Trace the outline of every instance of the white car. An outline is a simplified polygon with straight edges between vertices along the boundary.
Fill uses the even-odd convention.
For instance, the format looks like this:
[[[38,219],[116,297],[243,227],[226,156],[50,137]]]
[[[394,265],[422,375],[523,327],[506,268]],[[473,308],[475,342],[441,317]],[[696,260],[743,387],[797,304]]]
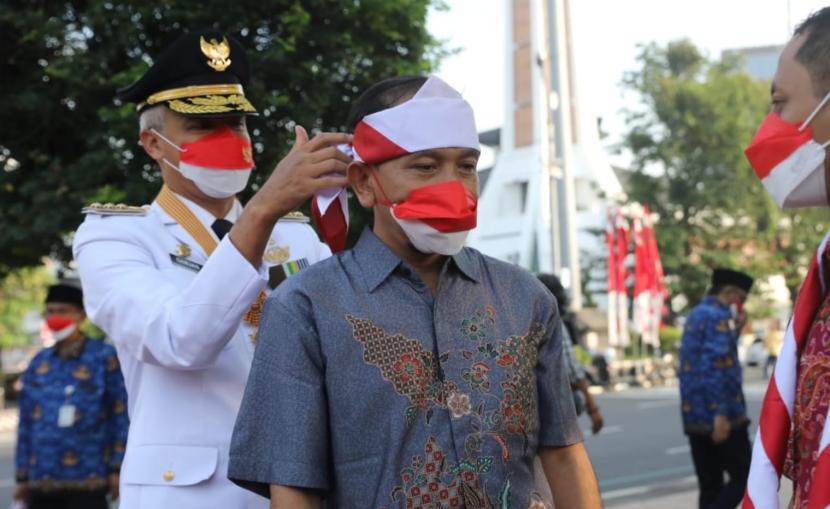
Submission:
[[[748,366],[763,366],[766,362],[768,355],[767,350],[761,338],[756,338],[748,348],[747,348],[745,356],[745,364]]]

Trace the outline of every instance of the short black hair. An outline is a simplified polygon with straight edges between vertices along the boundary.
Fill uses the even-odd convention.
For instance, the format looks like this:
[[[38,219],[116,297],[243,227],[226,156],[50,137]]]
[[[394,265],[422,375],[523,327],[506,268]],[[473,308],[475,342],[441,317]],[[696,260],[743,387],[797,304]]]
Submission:
[[[542,284],[549,290],[556,300],[561,314],[567,311],[569,307],[569,298],[567,292],[561,282],[561,281],[556,275],[547,273],[541,273],[536,276]]]
[[[815,93],[819,96],[823,96],[830,91],[830,7],[825,7],[813,13],[795,28],[795,36],[806,35],[806,39],[796,55],[796,60],[805,66],[809,72]]]
[[[358,122],[367,116],[400,104],[415,95],[427,80],[425,76],[400,76],[381,81],[373,85],[366,90],[356,99],[351,108],[347,121],[347,129],[352,133]]]

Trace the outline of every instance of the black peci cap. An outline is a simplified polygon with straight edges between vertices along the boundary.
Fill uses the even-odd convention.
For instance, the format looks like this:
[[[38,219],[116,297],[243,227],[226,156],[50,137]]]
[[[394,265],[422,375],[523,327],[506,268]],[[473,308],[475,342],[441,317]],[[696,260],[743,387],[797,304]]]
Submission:
[[[713,287],[734,286],[742,289],[748,293],[751,289],[754,282],[753,278],[744,273],[724,268],[718,268],[713,271],[711,283]]]
[[[234,38],[213,30],[205,30],[184,34],[163,50],[152,66],[138,81],[117,91],[118,98],[126,102],[136,102],[139,113],[155,105],[166,104],[169,109],[182,115],[197,116],[256,115],[256,110],[245,96],[243,87],[247,84],[250,74],[249,64],[244,47]]]
[[[71,285],[61,283],[59,284],[53,285],[48,288],[47,296],[45,302],[48,303],[52,302],[57,303],[73,304],[83,309],[83,297],[81,289]]]

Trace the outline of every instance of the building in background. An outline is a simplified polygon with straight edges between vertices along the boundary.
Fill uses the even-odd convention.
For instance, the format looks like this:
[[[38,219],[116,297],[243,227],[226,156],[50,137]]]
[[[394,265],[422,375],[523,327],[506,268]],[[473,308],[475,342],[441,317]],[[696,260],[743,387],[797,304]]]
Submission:
[[[744,69],[749,75],[758,80],[767,81],[771,81],[775,74],[779,57],[784,47],[783,45],[764,46],[732,49],[722,51],[722,58],[730,58],[734,56],[738,56],[742,57],[744,65]]]
[[[595,231],[603,231],[607,204],[625,198],[593,122],[587,130],[580,125],[572,58],[568,0],[507,0],[508,4],[505,35],[506,81],[505,121],[501,128],[481,133],[481,144],[496,151],[494,167],[481,170],[482,192],[479,207],[479,226],[471,235],[469,244],[487,254],[516,264],[535,272],[552,272],[558,275],[571,293],[576,309],[582,304],[581,260],[603,257],[604,241]],[[596,289],[603,293],[604,284]]]

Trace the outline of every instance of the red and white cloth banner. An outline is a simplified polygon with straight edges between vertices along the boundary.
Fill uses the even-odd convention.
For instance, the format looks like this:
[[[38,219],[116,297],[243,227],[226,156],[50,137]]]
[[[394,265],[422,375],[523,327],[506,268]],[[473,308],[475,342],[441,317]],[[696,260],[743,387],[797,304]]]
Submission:
[[[796,395],[798,360],[805,345],[816,314],[827,291],[828,282],[823,280],[823,254],[830,239],[829,232],[813,259],[807,276],[799,293],[792,318],[786,332],[784,342],[764,399],[756,437],[753,448],[752,460],[745,497],[742,505],[742,509],[780,509],[778,492],[790,434],[792,429],[792,418]],[[830,506],[830,427],[827,423],[828,416],[825,421],[819,448],[819,453],[808,498],[808,509],[824,509]]]
[[[618,346],[620,343],[619,337],[618,314],[618,304],[620,284],[617,280],[617,253],[616,222],[609,209],[607,213],[606,236],[606,242],[608,255],[607,260],[607,279],[608,283],[607,290],[608,341],[610,346]]]
[[[610,346],[624,347],[630,344],[628,312],[628,300],[627,281],[628,277],[627,260],[629,241],[629,229],[628,222],[619,210],[608,211],[608,226],[606,232],[606,238],[608,246],[608,302],[609,342]]]
[[[653,332],[659,340],[659,332],[663,323],[662,321],[667,311],[665,303],[668,296],[668,292],[665,286],[663,268],[653,224],[653,216],[648,207],[645,207],[644,231],[645,235],[645,241],[648,249],[653,276],[652,285],[652,296],[653,300],[652,311],[652,324]]]
[[[635,329],[641,336],[643,343],[659,347],[659,332],[662,320],[664,302],[666,295],[663,279],[662,265],[660,260],[653,228],[653,221],[649,209],[638,207],[635,211],[634,217],[635,239],[635,254],[634,317]]]
[[[628,251],[630,240],[630,229],[628,221],[619,210],[617,216],[617,279],[619,285],[619,289],[617,303],[617,321],[619,340],[619,346],[624,347],[629,346],[630,342],[629,325],[629,301],[627,284],[629,273],[627,265]]]

